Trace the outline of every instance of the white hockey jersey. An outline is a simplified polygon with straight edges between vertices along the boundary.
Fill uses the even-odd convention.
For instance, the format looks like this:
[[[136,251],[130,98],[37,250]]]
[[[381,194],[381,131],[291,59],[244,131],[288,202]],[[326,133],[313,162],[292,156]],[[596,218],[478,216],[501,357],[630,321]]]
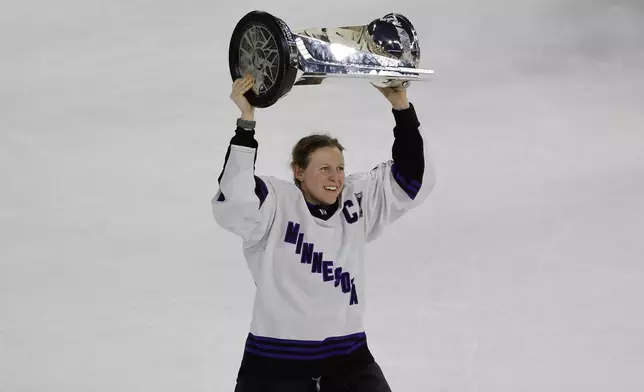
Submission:
[[[433,188],[435,176],[423,130],[419,126],[408,132],[418,132],[423,139],[424,168],[421,181],[408,183],[396,173],[394,160],[383,162],[369,172],[347,175],[337,210],[324,220],[313,215],[299,188],[292,182],[269,176],[257,176],[254,171],[256,148],[231,144],[218,191],[212,200],[212,209],[216,223],[243,238],[243,251],[256,288],[250,333],[245,352],[258,356],[290,360],[322,360],[339,355],[346,355],[365,344],[365,245],[379,236],[384,228],[424,201]]]

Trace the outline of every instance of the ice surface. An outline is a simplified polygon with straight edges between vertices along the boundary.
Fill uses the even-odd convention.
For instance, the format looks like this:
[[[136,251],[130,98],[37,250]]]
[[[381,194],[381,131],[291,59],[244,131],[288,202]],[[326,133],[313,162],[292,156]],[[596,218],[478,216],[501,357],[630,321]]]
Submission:
[[[345,1],[306,2],[126,1],[33,1],[3,5],[0,27],[0,392],[232,391],[250,318],[253,285],[241,255],[239,239],[215,226],[209,204],[238,113],[229,98],[228,39],[238,19],[253,8],[272,12],[294,28],[361,24],[392,11],[408,15],[421,37],[421,66],[437,71],[432,82],[412,85],[409,93],[431,138],[439,182],[430,200],[369,248],[369,343],[395,391],[450,392],[635,391],[644,389],[644,157],[644,8],[639,1],[538,0],[528,1]],[[347,172],[366,170],[390,156],[393,120],[386,102],[369,84],[354,80],[317,86],[299,86],[275,106],[258,112],[259,173],[287,176],[289,147],[300,137],[312,131],[332,131],[346,146]]]

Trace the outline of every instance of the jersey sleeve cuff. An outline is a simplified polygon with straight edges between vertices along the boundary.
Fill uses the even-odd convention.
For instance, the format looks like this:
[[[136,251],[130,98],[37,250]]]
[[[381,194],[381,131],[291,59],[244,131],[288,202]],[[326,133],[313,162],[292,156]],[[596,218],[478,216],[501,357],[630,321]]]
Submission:
[[[247,130],[238,126],[235,131],[235,134],[231,140],[230,144],[241,146],[257,149],[258,145],[258,141],[254,138],[255,130]]]

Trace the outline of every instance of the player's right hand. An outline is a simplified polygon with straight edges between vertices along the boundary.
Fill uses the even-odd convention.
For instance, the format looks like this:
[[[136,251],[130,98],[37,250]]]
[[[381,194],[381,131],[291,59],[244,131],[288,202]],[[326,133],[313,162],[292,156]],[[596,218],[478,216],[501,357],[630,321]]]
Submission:
[[[245,76],[237,79],[233,82],[232,89],[230,96],[231,100],[235,103],[242,113],[242,115],[252,115],[254,111],[254,107],[252,106],[244,95],[248,91],[253,87],[254,79],[249,73]]]

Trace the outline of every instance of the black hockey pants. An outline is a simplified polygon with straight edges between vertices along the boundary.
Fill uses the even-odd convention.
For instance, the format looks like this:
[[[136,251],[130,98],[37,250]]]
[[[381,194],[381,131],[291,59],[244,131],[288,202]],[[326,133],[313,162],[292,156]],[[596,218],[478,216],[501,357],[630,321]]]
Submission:
[[[349,374],[337,378],[329,377],[324,377],[317,379],[295,380],[280,380],[267,377],[259,378],[251,375],[245,376],[238,380],[234,392],[349,392],[392,392],[378,364],[374,362],[361,369]]]

